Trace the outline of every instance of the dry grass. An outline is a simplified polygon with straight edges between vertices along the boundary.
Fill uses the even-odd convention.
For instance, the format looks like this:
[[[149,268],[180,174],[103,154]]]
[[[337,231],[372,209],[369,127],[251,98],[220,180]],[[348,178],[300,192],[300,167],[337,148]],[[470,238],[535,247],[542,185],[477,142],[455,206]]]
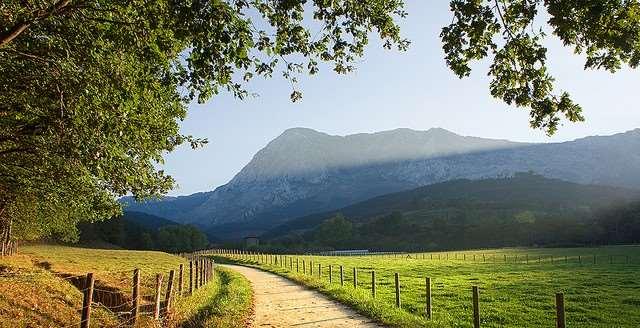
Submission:
[[[151,305],[155,291],[155,275],[161,272],[164,276],[162,290],[164,299],[168,272],[175,269],[177,285],[179,264],[184,264],[185,293],[188,285],[188,263],[185,259],[162,252],[115,250],[98,250],[94,249],[46,245],[21,247],[19,255],[0,259],[0,327],[78,327],[82,305],[82,283],[87,272],[94,273],[96,289],[108,296],[115,304],[127,304],[131,297],[133,269],[141,269],[141,278],[142,312],[151,311]],[[190,296],[178,298],[171,322],[165,322],[161,326],[181,326],[188,322],[196,325],[213,320],[226,320],[224,316],[233,314],[234,319],[247,314],[251,299],[246,297],[246,284],[242,284],[242,279],[229,273],[220,273],[219,278]],[[91,327],[119,327],[128,321],[126,316],[117,316],[115,308],[111,311],[97,306],[93,306]],[[160,325],[143,316],[138,327],[152,327]],[[210,313],[202,310],[213,305],[223,310],[226,305],[229,311]]]

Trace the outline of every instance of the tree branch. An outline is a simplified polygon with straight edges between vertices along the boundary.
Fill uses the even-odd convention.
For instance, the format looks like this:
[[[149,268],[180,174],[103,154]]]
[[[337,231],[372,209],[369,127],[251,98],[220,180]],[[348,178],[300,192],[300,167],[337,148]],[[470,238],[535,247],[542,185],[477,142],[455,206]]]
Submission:
[[[27,148],[11,148],[13,149],[9,149],[0,151],[0,155],[6,155],[14,153],[33,153],[33,149]]]
[[[57,13],[66,7],[71,3],[71,0],[59,0],[58,2],[49,8],[45,11],[40,12],[36,14],[34,18],[28,21],[20,22],[15,25],[8,31],[4,33],[0,34],[0,49],[11,42],[21,34],[30,26],[38,21],[56,14]]]

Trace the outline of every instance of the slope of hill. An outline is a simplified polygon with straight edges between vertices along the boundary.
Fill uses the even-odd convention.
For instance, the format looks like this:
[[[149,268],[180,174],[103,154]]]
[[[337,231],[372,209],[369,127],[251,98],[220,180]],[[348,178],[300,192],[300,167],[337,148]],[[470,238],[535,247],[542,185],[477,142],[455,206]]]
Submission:
[[[168,196],[161,199],[154,199],[146,201],[142,203],[137,203],[133,197],[129,196],[120,198],[120,202],[124,205],[126,212],[142,212],[164,218],[172,218],[177,221],[185,221],[180,219],[184,215],[185,211],[189,211],[200,206],[210,197],[213,192],[206,192],[204,193],[196,193],[191,195],[185,196],[172,197]]]
[[[143,328],[159,327],[159,323],[150,316],[153,312],[152,301],[156,285],[156,274],[167,275],[170,270],[178,270],[181,264],[188,275],[189,261],[185,258],[160,252],[121,250],[105,250],[47,245],[22,246],[18,255],[0,258],[0,328],[25,327],[79,327],[83,303],[83,284],[85,275],[89,272],[94,273],[95,280],[91,318],[91,327],[115,328],[132,326],[130,316],[123,315],[131,306],[131,288],[134,269],[140,269],[140,292],[143,297],[140,306],[139,320],[134,327]],[[172,315],[162,321],[162,327],[234,327],[250,318],[252,298],[249,282],[240,275],[224,268],[216,267],[216,274],[210,283],[202,286],[189,295],[188,288],[183,288],[184,296],[175,298]],[[167,277],[161,286],[163,293],[167,288]],[[165,292],[161,296],[164,305]],[[214,309],[217,311],[206,311],[202,309]],[[188,280],[182,286],[188,286]],[[174,289],[175,297],[179,293]]]
[[[179,223],[158,216],[145,213],[141,212],[131,211],[125,211],[120,219],[134,223],[144,228],[149,229],[157,229],[166,226],[176,225]]]
[[[579,183],[608,185],[635,188],[640,186],[640,130],[604,137],[590,137],[569,142],[548,144],[524,144],[505,141],[460,136],[442,129],[419,131],[401,129],[370,134],[360,134],[343,137],[329,135],[312,130],[296,128],[286,131],[256,154],[251,162],[227,184],[212,192],[142,204],[128,203],[129,209],[160,215],[179,222],[193,223],[208,228],[225,224],[230,232],[242,229],[246,232],[258,233],[293,218],[343,207],[372,197],[455,179],[477,179],[511,175],[516,172],[534,171],[545,176]]]
[[[555,179],[550,179],[530,173],[521,173],[509,178],[473,180],[456,180],[377,197],[333,211],[311,215],[292,220],[267,232],[262,238],[294,246],[357,247],[391,249],[406,249],[478,247],[522,246],[533,244],[568,244],[597,243],[602,238],[633,241],[639,236],[621,235],[626,233],[637,234],[640,223],[628,219],[617,228],[621,228],[631,222],[630,230],[615,236],[607,236],[609,220],[620,220],[619,216],[606,217],[604,210],[640,199],[640,191],[612,187],[576,184]]]
[[[411,190],[380,196],[332,211],[314,214],[295,219],[276,227],[264,236],[275,236],[293,231],[309,231],[330,217],[341,214],[356,222],[368,220],[394,213],[411,213],[415,216],[428,211],[440,212],[448,210],[486,210],[551,211],[602,208],[616,203],[640,199],[640,191],[614,187],[578,184],[555,179],[551,179],[532,173],[516,173],[513,177],[473,180],[463,179],[439,183]]]

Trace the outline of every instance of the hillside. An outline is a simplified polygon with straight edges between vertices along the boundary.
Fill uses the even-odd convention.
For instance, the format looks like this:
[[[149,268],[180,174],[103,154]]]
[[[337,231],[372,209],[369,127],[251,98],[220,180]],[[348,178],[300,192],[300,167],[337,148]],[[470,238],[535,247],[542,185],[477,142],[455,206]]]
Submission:
[[[166,226],[177,225],[178,223],[155,215],[151,215],[146,213],[141,212],[129,211],[125,211],[120,219],[126,221],[136,224],[144,228],[149,229],[157,229]]]
[[[163,274],[162,292],[167,290],[169,270],[175,270],[177,274],[180,264],[185,268],[184,273],[188,276],[189,261],[182,257],[160,252],[121,250],[105,250],[47,245],[22,246],[18,255],[0,258],[0,328],[29,327],[79,327],[83,298],[82,290],[84,278],[88,272],[94,273],[95,285],[91,318],[91,327],[131,327],[131,320],[125,312],[131,305],[131,288],[134,269],[140,269],[140,291],[141,299],[139,320],[135,327],[143,328],[150,327],[235,327],[250,317],[251,293],[249,282],[238,274],[219,267],[212,282],[188,294],[188,279],[184,281],[183,296],[174,289],[175,300],[171,317],[166,319],[160,324],[151,318],[156,282],[156,274]],[[204,309],[214,308],[215,312]],[[174,284],[179,283],[176,277]]]
[[[640,191],[612,187],[578,184],[544,177],[530,173],[519,173],[512,177],[505,178],[474,180],[456,180],[377,197],[333,211],[301,217],[274,228],[262,237],[266,239],[292,244],[315,241],[317,245],[335,247],[348,245],[352,246],[408,249],[443,248],[506,246],[523,246],[533,243],[580,243],[584,241],[559,236],[574,229],[596,224],[595,219],[599,211],[640,199]],[[336,218],[343,217],[348,221],[349,236],[337,241],[333,236],[341,234],[336,227],[346,224]]]
[[[212,192],[140,204],[126,200],[129,209],[159,215],[180,222],[192,223],[227,234],[259,233],[293,218],[339,208],[377,196],[456,179],[477,179],[511,175],[516,172],[534,171],[548,177],[586,184],[595,184],[634,188],[640,188],[640,130],[604,137],[591,137],[563,143],[529,144],[461,136],[443,129],[420,131],[401,129],[376,133],[345,136],[331,136],[311,129],[289,129],[262,149],[229,183]]]

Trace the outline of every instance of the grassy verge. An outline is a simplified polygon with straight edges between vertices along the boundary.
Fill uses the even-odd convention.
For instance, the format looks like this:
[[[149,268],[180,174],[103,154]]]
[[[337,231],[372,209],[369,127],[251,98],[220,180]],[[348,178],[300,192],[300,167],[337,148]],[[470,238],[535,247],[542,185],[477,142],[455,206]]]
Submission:
[[[399,256],[372,256],[338,257],[312,256],[286,257],[286,265],[282,266],[282,257],[278,265],[258,262],[258,258],[234,258],[237,262],[258,267],[281,275],[320,291],[370,317],[392,327],[472,327],[472,302],[471,285],[480,286],[480,300],[481,322],[483,327],[531,327],[554,326],[555,317],[554,298],[556,291],[565,293],[567,325],[575,327],[636,327],[640,319],[640,284],[637,279],[640,274],[640,247],[607,247],[588,249],[519,249],[475,251],[440,254],[440,261],[436,256],[431,261],[431,254],[406,254]],[[425,276],[432,279],[433,318],[428,321],[424,313],[425,301]],[[400,275],[402,309],[395,308],[395,290],[394,275],[397,271]],[[371,296],[371,270],[376,272],[377,295],[375,299]],[[343,266],[345,286],[340,286],[339,266]],[[333,267],[333,282],[329,283],[328,265]],[[353,268],[357,268],[357,285],[354,289]],[[300,272],[295,272],[297,259]],[[307,268],[303,274],[303,260]],[[313,275],[309,268],[313,262]],[[593,254],[598,259],[593,263]],[[318,264],[322,269],[318,275]]]
[[[162,288],[164,298],[167,281],[166,277],[170,270],[176,270],[176,284],[179,265],[184,264],[185,282],[188,282],[188,262],[183,258],[160,252],[131,251],[121,250],[101,250],[47,245],[22,247],[19,255],[0,259],[0,327],[78,327],[82,305],[82,294],[78,287],[78,282],[83,279],[86,273],[93,272],[96,280],[96,290],[107,291],[110,296],[105,301],[112,301],[116,304],[129,301],[131,296],[133,270],[137,268],[141,270],[141,291],[142,299],[141,312],[149,312],[154,298],[155,274],[162,273],[165,277]],[[251,296],[248,283],[239,277],[221,270],[215,281],[198,290],[193,295],[176,298],[173,319],[164,325],[176,326],[188,323],[193,327],[218,327],[218,325],[206,325],[210,321],[223,323],[229,317],[228,321],[241,322],[240,317],[250,312]],[[127,322],[127,317],[119,316],[116,309],[107,309],[100,306],[93,306],[91,327],[119,327]],[[137,327],[152,327],[157,325],[149,316],[143,314]],[[204,310],[212,306],[216,309],[226,309],[222,314],[200,315]]]
[[[179,299],[174,310],[174,315],[180,327],[190,328],[205,327],[228,328],[236,328],[248,326],[251,317],[253,300],[252,291],[249,281],[241,275],[230,270],[218,267],[214,282],[199,290],[190,298]]]
[[[0,259],[0,327],[4,328],[29,327],[57,327],[78,326],[80,319],[80,313],[82,306],[83,294],[68,280],[62,279],[57,275],[47,270],[34,265],[30,256],[23,254]],[[96,308],[92,314],[92,327],[116,327],[119,322],[117,317],[101,308]]]

